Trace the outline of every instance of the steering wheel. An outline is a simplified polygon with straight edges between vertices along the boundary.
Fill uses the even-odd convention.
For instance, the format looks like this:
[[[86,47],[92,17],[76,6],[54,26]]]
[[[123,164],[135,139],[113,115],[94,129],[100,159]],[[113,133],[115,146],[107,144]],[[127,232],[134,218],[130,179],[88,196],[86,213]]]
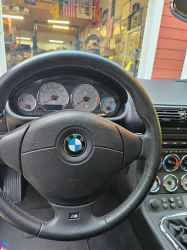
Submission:
[[[41,79],[49,74],[72,74],[89,77],[93,79],[100,79],[115,83],[116,88],[120,88],[122,92],[128,91],[132,97],[138,114],[146,126],[146,133],[142,135],[137,135],[106,119],[92,113],[65,110],[47,115],[33,121],[3,136],[0,141],[0,157],[7,165],[23,175],[26,180],[49,202],[55,212],[55,217],[49,221],[43,221],[23,211],[10,201],[1,188],[0,191],[0,216],[17,228],[32,235],[53,240],[79,240],[95,236],[108,231],[121,223],[140,206],[150,190],[156,176],[160,162],[161,154],[161,133],[159,121],[152,102],[140,84],[120,67],[108,60],[98,56],[82,52],[70,52],[53,52],[36,56],[21,63],[11,69],[0,78],[0,115],[3,111],[6,103],[11,93],[18,85],[25,84],[29,80]],[[141,178],[133,191],[119,207],[102,217],[94,217],[93,212],[94,203],[112,183],[122,169],[137,159],[144,161],[144,168]]]

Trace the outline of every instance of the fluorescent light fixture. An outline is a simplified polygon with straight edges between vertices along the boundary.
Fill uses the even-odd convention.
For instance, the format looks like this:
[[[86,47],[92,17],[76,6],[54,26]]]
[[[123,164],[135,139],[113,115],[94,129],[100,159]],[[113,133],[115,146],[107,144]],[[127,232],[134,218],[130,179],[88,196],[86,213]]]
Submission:
[[[62,45],[63,41],[57,40],[49,40],[49,42],[54,43],[61,43]]]
[[[23,37],[18,38],[20,37],[16,37],[16,39],[27,40],[31,40],[31,38]]]
[[[61,24],[69,24],[71,22],[67,21],[55,20],[48,20],[48,23],[52,23]]]
[[[53,25],[53,28],[65,29],[69,29],[69,27],[65,26],[61,26]]]
[[[21,19],[23,20],[23,16],[18,16],[8,15],[4,15],[3,13],[2,17],[7,18]]]

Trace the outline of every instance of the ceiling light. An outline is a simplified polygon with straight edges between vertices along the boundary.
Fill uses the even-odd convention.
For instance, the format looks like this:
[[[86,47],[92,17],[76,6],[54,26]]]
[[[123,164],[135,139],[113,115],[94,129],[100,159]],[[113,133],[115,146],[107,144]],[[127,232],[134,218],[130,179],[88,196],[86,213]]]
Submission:
[[[67,21],[53,20],[48,20],[48,23],[52,23],[63,24],[69,24],[71,22]]]
[[[8,15],[4,15],[3,13],[2,17],[7,18],[21,19],[23,19],[23,16],[18,16]]]
[[[23,37],[16,37],[16,39],[27,40],[31,40],[31,38]]]
[[[53,28],[65,29],[69,29],[69,27],[65,26],[59,26],[53,25]]]
[[[49,40],[49,42],[54,43],[61,43],[62,45],[63,41],[57,40]]]

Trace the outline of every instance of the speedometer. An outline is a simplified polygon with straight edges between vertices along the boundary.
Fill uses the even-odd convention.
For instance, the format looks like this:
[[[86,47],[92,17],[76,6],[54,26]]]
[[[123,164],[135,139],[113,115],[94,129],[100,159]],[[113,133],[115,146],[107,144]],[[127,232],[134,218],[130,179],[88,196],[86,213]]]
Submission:
[[[89,84],[81,84],[75,88],[71,96],[71,101],[74,108],[83,111],[92,111],[96,109],[100,102],[100,99],[98,91],[91,85]]]
[[[56,111],[64,109],[67,105],[69,101],[69,96],[67,91],[64,86],[63,86],[59,83],[54,82],[50,82],[45,84],[40,88],[40,89],[38,93],[38,100],[43,109],[49,111]]]

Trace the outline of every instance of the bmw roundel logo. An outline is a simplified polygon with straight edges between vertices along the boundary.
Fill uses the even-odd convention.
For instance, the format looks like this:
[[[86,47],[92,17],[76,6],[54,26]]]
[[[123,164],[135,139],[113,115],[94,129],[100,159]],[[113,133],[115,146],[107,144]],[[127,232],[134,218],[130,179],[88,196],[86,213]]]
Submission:
[[[86,140],[82,135],[78,134],[74,133],[76,134],[72,134],[65,138],[64,143],[64,149],[67,154],[73,157],[79,156],[84,153],[84,152],[86,149]]]

